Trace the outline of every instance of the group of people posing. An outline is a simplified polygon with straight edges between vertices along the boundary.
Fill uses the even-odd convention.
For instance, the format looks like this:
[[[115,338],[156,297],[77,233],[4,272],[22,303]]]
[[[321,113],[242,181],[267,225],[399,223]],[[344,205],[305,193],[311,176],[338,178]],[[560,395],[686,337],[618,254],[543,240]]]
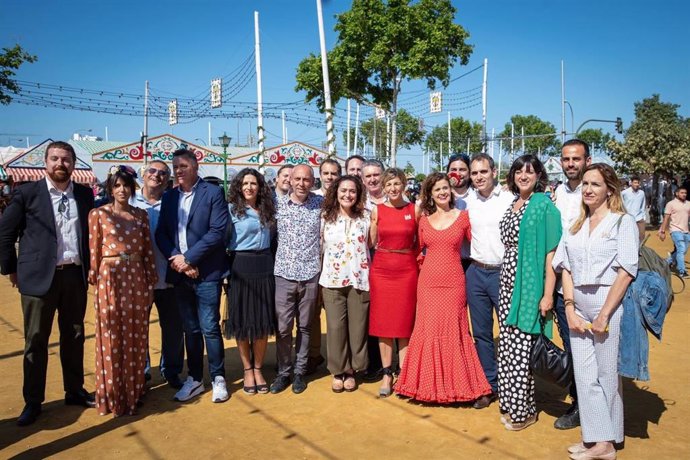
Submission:
[[[165,162],[151,161],[143,174],[143,188],[137,192],[133,169],[113,167],[107,183],[111,203],[95,209],[88,189],[69,180],[75,161],[74,150],[67,143],[55,142],[46,149],[46,180],[19,187],[0,223],[0,266],[22,293],[26,337],[24,394],[26,405],[18,424],[34,423],[44,397],[48,337],[54,312],[58,312],[66,402],[97,406],[99,413],[134,414],[146,390],[149,308],[156,303],[162,331],[161,374],[183,402],[204,393],[203,356],[206,347],[213,402],[227,401],[223,336],[236,339],[243,368],[243,391],[248,394],[278,393],[290,387],[297,394],[306,390],[311,349],[319,348],[322,305],[326,315],[327,364],[333,393],[357,390],[357,373],[371,368],[370,361],[380,362],[381,398],[392,394],[432,403],[468,402],[480,410],[499,400],[500,420],[507,430],[519,431],[537,422],[534,381],[529,363],[532,345],[545,320],[547,336],[555,315],[561,338],[574,363],[575,378],[569,389],[574,405],[554,423],[560,430],[582,426],[582,440],[568,448],[572,459],[616,458],[614,443],[623,442],[623,405],[617,365],[621,298],[637,272],[639,227],[623,205],[619,180],[611,166],[591,163],[588,144],[575,138],[563,144],[561,160],[567,180],[548,198],[546,169],[537,157],[525,154],[512,163],[505,187],[498,184],[493,158],[484,154],[451,156],[446,173],[431,173],[422,184],[420,201],[412,203],[405,198],[406,176],[401,170],[355,156],[348,159],[343,176],[339,162],[327,159],[320,166],[322,188],[313,192],[314,172],[308,165],[281,168],[273,191],[258,171],[247,168],[236,174],[226,193],[199,178],[196,156],[186,149],[173,153],[173,170],[178,186],[166,191],[171,172]],[[96,288],[96,400],[83,390],[83,325],[87,281]],[[269,386],[262,372],[268,338],[276,335],[277,376]],[[220,298],[227,279],[227,313],[221,317]],[[498,350],[494,350],[494,311],[499,321]],[[180,379],[186,349],[187,380]],[[19,237],[19,255],[13,247]]]

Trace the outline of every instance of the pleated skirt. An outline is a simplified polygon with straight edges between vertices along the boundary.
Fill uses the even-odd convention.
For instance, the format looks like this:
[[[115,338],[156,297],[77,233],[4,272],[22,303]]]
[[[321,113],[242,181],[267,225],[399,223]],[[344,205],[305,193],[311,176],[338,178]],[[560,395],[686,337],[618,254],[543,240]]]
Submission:
[[[256,251],[235,251],[231,258],[231,272],[228,285],[227,305],[228,317],[224,325],[223,333],[226,338],[233,338],[241,340],[253,340],[275,335],[276,331],[274,262],[270,249]]]

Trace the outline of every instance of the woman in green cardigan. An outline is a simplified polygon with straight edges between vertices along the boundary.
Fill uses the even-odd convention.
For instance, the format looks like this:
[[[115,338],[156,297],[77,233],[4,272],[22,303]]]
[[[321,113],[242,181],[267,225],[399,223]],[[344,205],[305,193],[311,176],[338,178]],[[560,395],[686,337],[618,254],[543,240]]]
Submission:
[[[501,421],[509,431],[521,430],[535,423],[537,418],[534,390],[534,381],[529,364],[530,354],[535,337],[540,331],[539,317],[552,309],[556,277],[551,262],[562,233],[559,211],[545,194],[548,178],[545,168],[535,155],[523,155],[513,162],[507,180],[509,188],[516,196],[512,206],[507,210],[499,224],[502,244],[506,247],[500,280],[499,317],[498,378]],[[546,333],[551,334],[551,324],[547,323]]]

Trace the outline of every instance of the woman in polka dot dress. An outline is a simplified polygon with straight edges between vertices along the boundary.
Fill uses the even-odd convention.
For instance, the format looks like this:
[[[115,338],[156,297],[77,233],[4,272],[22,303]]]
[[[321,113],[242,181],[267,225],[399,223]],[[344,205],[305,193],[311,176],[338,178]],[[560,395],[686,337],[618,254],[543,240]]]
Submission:
[[[473,401],[492,392],[482,368],[469,329],[465,288],[465,278],[461,263],[461,248],[463,241],[470,238],[470,224],[467,212],[456,209],[448,178],[444,173],[434,173],[427,178],[422,187],[422,210],[427,214],[421,217],[418,231],[421,248],[427,248],[420,274],[417,291],[417,308],[414,327],[399,379],[395,386],[396,393],[419,401],[441,403],[464,402]]]
[[[92,210],[89,215],[89,241],[91,257],[91,269],[89,273],[89,283],[96,286],[95,308],[96,312],[95,330],[96,342],[96,403],[99,414],[104,415],[110,412],[117,416],[135,413],[140,399],[145,391],[145,377],[144,373],[148,343],[148,308],[153,299],[153,286],[158,282],[150,239],[149,223],[146,211],[130,206],[129,201],[135,190],[134,172],[131,168],[119,167],[109,178],[107,184],[111,204]]]
[[[500,278],[499,305],[498,312],[499,322],[498,371],[499,399],[502,422],[508,431],[516,431],[524,429],[537,421],[536,405],[534,395],[534,380],[530,369],[529,360],[537,330],[529,330],[523,325],[528,316],[533,327],[535,321],[538,329],[538,317],[552,308],[555,283],[555,274],[551,262],[561,234],[560,214],[544,192],[548,177],[542,163],[533,155],[524,155],[516,160],[509,171],[508,184],[512,192],[517,195],[512,206],[508,208],[499,224],[501,237],[505,252]],[[548,235],[541,245],[525,246],[531,235],[538,235],[540,231]],[[530,274],[534,274],[535,284],[529,284]],[[526,217],[526,213],[532,201],[534,206]],[[524,260],[518,261],[519,252]],[[521,246],[527,249],[520,253]]]

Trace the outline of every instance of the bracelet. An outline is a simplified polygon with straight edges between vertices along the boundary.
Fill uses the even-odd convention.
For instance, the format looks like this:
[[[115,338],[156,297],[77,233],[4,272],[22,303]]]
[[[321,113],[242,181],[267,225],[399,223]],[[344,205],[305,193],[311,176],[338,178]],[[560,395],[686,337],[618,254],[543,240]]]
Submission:
[[[564,306],[571,305],[575,306],[575,303],[573,299],[565,299],[564,302]]]

